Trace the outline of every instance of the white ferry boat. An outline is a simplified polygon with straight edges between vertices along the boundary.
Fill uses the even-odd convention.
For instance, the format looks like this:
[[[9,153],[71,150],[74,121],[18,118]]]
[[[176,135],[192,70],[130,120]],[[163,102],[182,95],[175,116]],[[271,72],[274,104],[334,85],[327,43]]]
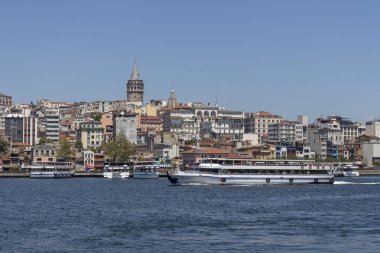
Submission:
[[[121,179],[128,178],[131,176],[130,169],[128,165],[105,165],[103,172],[103,177],[111,179]]]
[[[359,166],[351,165],[346,165],[337,168],[334,173],[337,177],[341,176],[348,177],[356,177],[360,176],[360,173],[357,171],[358,167]]]
[[[259,160],[233,159],[208,159],[194,166],[192,170],[188,171],[176,171],[167,174],[169,181],[174,184],[205,184],[228,185],[245,185],[268,184],[334,184],[334,169],[333,165],[320,164],[309,160]]]
[[[153,161],[143,161],[141,162],[136,162],[134,165],[133,169],[133,173],[132,177],[135,179],[158,179],[159,177],[159,166]]]
[[[30,166],[30,178],[68,178],[72,177],[75,173],[74,167],[72,163],[68,162],[48,162],[44,163],[35,163]]]

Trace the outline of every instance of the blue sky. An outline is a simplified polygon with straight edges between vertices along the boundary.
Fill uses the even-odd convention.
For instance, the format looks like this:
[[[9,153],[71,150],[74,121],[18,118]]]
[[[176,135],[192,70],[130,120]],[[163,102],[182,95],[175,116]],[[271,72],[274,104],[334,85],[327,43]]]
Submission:
[[[337,114],[361,121],[379,117],[380,73],[380,1],[323,1],[271,1],[195,0],[191,1],[169,0],[151,1],[41,0],[0,0],[0,92],[13,96],[15,103],[27,103],[42,98],[63,101],[81,101],[126,99],[125,84],[129,77],[136,56],[140,74],[145,84],[145,99],[166,99],[172,86],[176,91],[178,100],[182,102],[195,101],[218,103],[230,109],[251,112],[265,110],[293,119],[300,113],[311,116]]]

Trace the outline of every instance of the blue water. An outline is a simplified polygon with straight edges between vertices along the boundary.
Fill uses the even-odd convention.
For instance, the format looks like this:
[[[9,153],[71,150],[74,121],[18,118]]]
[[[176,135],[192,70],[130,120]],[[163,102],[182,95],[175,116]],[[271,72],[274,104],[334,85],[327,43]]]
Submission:
[[[152,180],[109,180],[101,178],[78,178],[57,180],[19,179],[0,179],[0,252],[216,252],[348,252],[380,252],[380,177],[361,177],[352,179],[342,178],[335,185],[241,186],[170,186],[166,179]]]

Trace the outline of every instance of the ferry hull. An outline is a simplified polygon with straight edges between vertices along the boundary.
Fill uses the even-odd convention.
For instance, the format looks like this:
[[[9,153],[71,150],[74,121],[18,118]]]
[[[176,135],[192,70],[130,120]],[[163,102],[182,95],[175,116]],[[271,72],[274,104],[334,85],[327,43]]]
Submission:
[[[252,176],[245,176],[215,175],[191,175],[191,173],[185,174],[186,173],[182,173],[175,175],[170,175],[169,181],[173,183],[182,185],[191,184],[197,184],[220,185],[256,185],[279,184],[334,184],[334,177],[330,175],[316,175],[312,177],[306,176],[291,177],[289,176],[285,177],[281,176],[268,175]]]
[[[33,172],[31,173],[30,174],[30,178],[37,179],[52,179],[57,178],[55,179],[62,178],[68,178],[73,177],[74,173],[70,173],[50,172]]]
[[[133,174],[133,178],[136,179],[158,179],[159,177],[159,173],[155,172],[134,172]]]
[[[121,179],[128,178],[130,177],[130,173],[128,172],[103,172],[103,177],[111,179]]]
[[[342,173],[344,177],[356,177],[360,176],[360,173],[356,171],[345,171]]]

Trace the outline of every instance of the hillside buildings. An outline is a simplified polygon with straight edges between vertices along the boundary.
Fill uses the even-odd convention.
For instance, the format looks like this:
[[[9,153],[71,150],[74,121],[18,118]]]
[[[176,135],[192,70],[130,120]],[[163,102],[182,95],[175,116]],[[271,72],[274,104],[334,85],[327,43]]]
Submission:
[[[0,137],[5,138],[11,143],[13,155],[8,157],[10,162],[30,161],[21,156],[33,156],[33,161],[56,161],[58,143],[65,139],[76,147],[75,163],[83,170],[94,169],[102,169],[106,158],[101,151],[102,144],[112,141],[118,134],[122,134],[137,147],[136,157],[147,159],[155,158],[170,166],[171,161],[182,162],[183,167],[187,167],[204,158],[273,159],[277,158],[300,159],[315,159],[336,161],[346,159],[364,162],[370,166],[380,164],[379,144],[380,140],[380,120],[368,121],[364,127],[361,123],[339,116],[318,117],[310,124],[307,116],[303,115],[298,116],[296,121],[288,120],[283,116],[263,111],[246,113],[242,111],[229,110],[219,105],[197,102],[179,103],[174,89],[170,91],[170,97],[166,100],[151,99],[144,105],[144,83],[139,74],[135,63],[130,77],[126,84],[127,99],[114,101],[60,102],[41,100],[36,104],[12,104],[12,97],[0,93]],[[36,145],[44,139],[50,145]]]

